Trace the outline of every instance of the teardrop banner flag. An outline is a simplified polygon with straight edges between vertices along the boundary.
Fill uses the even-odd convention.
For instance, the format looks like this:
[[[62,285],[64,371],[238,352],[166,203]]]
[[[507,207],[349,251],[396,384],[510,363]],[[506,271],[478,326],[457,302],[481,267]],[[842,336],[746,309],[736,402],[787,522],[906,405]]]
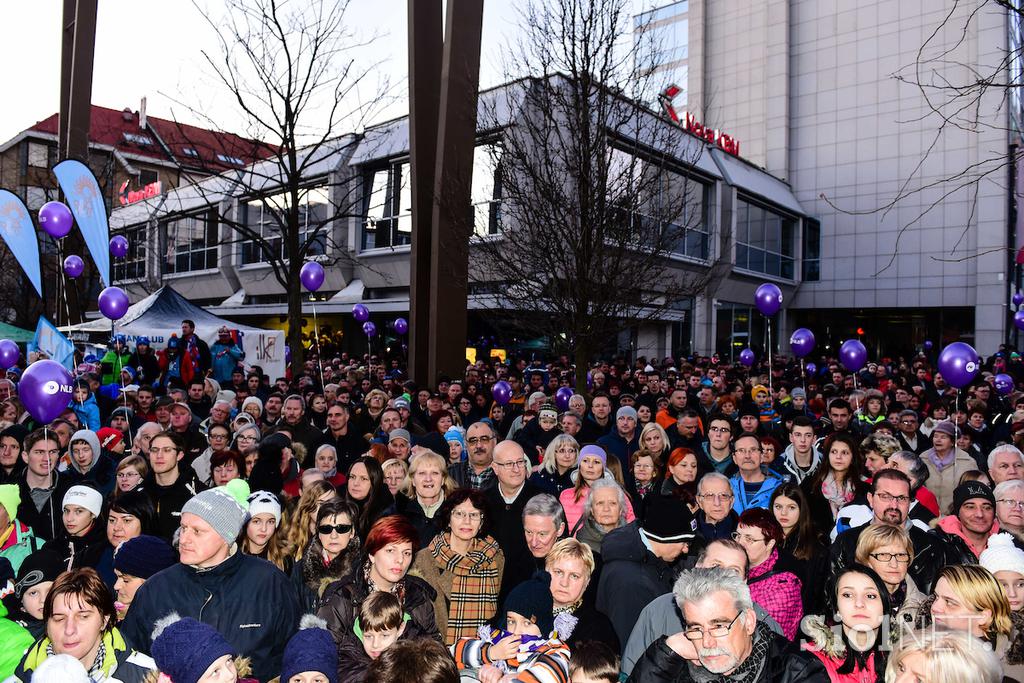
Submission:
[[[7,190],[0,190],[0,235],[38,293],[42,298],[41,283],[40,258],[37,234],[29,212],[23,201],[18,196]]]
[[[96,266],[104,286],[110,286],[109,226],[106,206],[94,174],[86,165],[76,160],[68,159],[57,164],[52,170],[55,175],[82,234],[83,238]]]

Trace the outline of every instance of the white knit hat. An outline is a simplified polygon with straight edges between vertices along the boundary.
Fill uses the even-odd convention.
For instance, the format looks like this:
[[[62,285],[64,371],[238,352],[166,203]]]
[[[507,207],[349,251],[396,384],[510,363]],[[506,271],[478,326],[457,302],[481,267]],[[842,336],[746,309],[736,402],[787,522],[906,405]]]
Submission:
[[[277,497],[273,494],[267,491],[255,491],[247,498],[249,515],[252,518],[261,513],[268,513],[274,516],[276,523],[280,524],[282,509]]]
[[[102,511],[103,503],[103,497],[97,490],[83,485],[76,485],[67,490],[62,502],[62,507],[69,505],[77,505],[87,510],[92,513],[94,517],[99,517]]]
[[[1007,533],[1000,533],[989,537],[987,548],[980,555],[979,564],[993,574],[999,571],[1011,571],[1024,575],[1024,552],[1015,546],[1013,537]]]
[[[32,682],[47,683],[89,683],[90,679],[83,665],[71,655],[65,654],[50,656],[37,667],[31,678]]]

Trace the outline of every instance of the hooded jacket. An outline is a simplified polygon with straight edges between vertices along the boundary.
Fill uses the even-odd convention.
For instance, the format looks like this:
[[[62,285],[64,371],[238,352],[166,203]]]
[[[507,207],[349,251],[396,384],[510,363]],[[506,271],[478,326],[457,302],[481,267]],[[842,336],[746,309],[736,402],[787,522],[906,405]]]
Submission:
[[[157,527],[159,535],[170,542],[180,525],[180,516],[182,507],[194,496],[205,489],[192,469],[181,464],[185,461],[179,461],[179,475],[176,481],[168,486],[159,486],[152,473],[143,486],[153,502],[157,515]]]
[[[72,402],[71,406],[79,420],[80,424],[84,425],[90,430],[96,431],[101,428],[100,411],[95,396],[90,392],[89,396],[83,402]]]
[[[329,563],[323,561],[323,548],[318,536],[314,535],[301,559],[292,566],[291,579],[298,592],[300,605],[304,613],[313,612],[319,607],[321,596],[330,584],[343,578],[352,571],[354,562],[359,557],[358,544],[352,544]]]
[[[792,653],[788,651],[789,643],[784,637],[774,633],[765,625],[759,623],[756,628],[756,637],[769,640],[763,663],[754,681],[758,683],[829,683],[829,678],[821,662],[804,653]],[[728,677],[713,677],[704,669],[689,663],[666,644],[667,636],[662,636],[649,647],[637,662],[628,680],[631,683],[687,683],[710,680],[729,681]],[[705,675],[699,677],[694,675],[693,669],[697,669]]]
[[[770,505],[770,498],[775,489],[784,483],[784,479],[766,466],[760,468],[766,477],[754,494],[747,494],[744,482],[739,472],[730,478],[730,485],[733,491],[734,497],[733,509],[738,515],[749,509],[758,507],[768,509]]]
[[[106,534],[106,522],[105,517],[97,517],[84,536],[71,536],[63,527],[58,537],[45,543],[39,552],[48,552],[59,558],[66,569],[89,567],[95,568],[108,585],[112,585],[114,581],[112,566],[101,568],[101,559],[105,552],[110,546]]]
[[[816,448],[812,446],[811,452],[812,456],[811,464],[808,470],[804,470],[798,466],[795,461],[794,447],[791,443],[783,452],[781,456],[776,458],[769,466],[776,472],[785,478],[787,477],[796,484],[800,484],[806,479],[811,478],[821,464],[822,458],[821,452]]]
[[[285,645],[298,628],[300,609],[294,588],[284,573],[267,561],[237,551],[218,566],[202,570],[178,563],[154,575],[139,588],[121,627],[124,637],[142,652],[149,653],[152,647],[151,634],[153,624],[173,611],[184,617],[192,617],[215,628],[237,651],[251,657],[254,678],[266,682],[280,673]]]
[[[17,518],[31,527],[36,536],[44,540],[56,538],[63,529],[62,520],[62,511],[63,497],[72,484],[69,477],[54,469],[51,475],[54,484],[50,491],[49,495],[39,509],[32,498],[31,491],[26,478],[27,471],[23,471],[18,482],[21,502],[17,511]]]
[[[642,609],[656,597],[670,591],[677,575],[683,567],[686,555],[681,555],[674,563],[667,563],[648,549],[641,538],[639,524],[633,522],[607,533],[602,544],[602,557],[603,567],[597,591],[596,604],[597,609],[607,615],[612,623],[620,642],[627,642],[630,634]],[[630,590],[622,590],[625,585]]]
[[[854,671],[842,674],[837,670],[842,667],[847,657],[847,646],[834,630],[829,628],[821,616],[807,616],[801,623],[802,630],[813,642],[803,644],[803,649],[821,662],[827,673],[830,681],[834,683],[861,683],[865,681],[875,682],[879,672],[884,674],[885,658],[878,650],[867,655],[866,666],[854,665]]]
[[[72,485],[85,483],[93,486],[106,498],[113,490],[116,480],[116,465],[113,461],[102,449],[97,434],[89,429],[83,429],[74,433],[69,443],[68,463],[67,467],[62,467],[61,472],[66,474]],[[81,468],[72,456],[73,444],[77,441],[82,441],[88,444],[92,451],[93,457],[91,464],[86,468]]]

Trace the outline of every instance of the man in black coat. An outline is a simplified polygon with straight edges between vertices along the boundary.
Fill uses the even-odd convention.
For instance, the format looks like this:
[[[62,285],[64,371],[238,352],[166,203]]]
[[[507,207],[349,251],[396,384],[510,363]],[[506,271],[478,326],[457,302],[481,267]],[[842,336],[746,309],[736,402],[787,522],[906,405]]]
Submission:
[[[627,641],[641,611],[653,599],[671,590],[677,574],[682,568],[691,543],[697,540],[696,520],[686,504],[671,496],[650,496],[643,525],[635,521],[608,533],[603,540],[601,553],[603,565],[596,596],[596,608],[610,618],[621,643]]]
[[[61,476],[56,469],[60,452],[60,445],[53,430],[36,429],[25,437],[21,457],[27,465],[18,480],[21,501],[17,511],[17,519],[31,527],[35,535],[44,540],[52,540],[64,531],[62,523],[62,507],[64,495],[71,486],[70,478]]]
[[[872,491],[866,495],[874,516],[867,525],[850,529],[839,534],[831,548],[832,575],[855,562],[856,548],[860,535],[867,526],[877,524],[888,524],[906,527],[914,547],[914,559],[907,571],[919,589],[927,595],[931,592],[939,570],[946,565],[960,563],[960,559],[939,536],[908,522],[909,509],[912,498],[910,481],[903,472],[888,468],[876,473],[872,483]]]
[[[695,568],[682,574],[675,588],[675,597],[683,616],[686,630],[661,637],[648,647],[633,669],[628,681],[632,683],[685,683],[701,681],[742,681],[746,683],[827,683],[829,678],[821,662],[809,654],[793,651],[788,640],[757,620],[747,585],[735,572],[722,568]]]
[[[494,447],[492,466],[497,480],[497,485],[485,491],[487,508],[486,513],[491,533],[503,551],[505,564],[499,598],[499,604],[511,589],[531,575],[535,564],[524,534],[523,513],[528,501],[543,491],[526,480],[529,470],[529,463],[521,446],[514,441],[506,440]]]

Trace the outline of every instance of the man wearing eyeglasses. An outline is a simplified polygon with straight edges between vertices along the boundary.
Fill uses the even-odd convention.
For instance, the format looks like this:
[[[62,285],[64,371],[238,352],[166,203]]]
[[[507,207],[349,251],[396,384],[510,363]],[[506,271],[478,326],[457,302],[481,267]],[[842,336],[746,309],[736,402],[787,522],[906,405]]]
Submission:
[[[697,503],[699,508],[696,514],[697,527],[703,538],[708,541],[719,539],[731,538],[731,534],[736,530],[738,516],[732,509],[734,495],[728,478],[716,471],[703,475],[698,484]]]
[[[514,441],[506,440],[493,447],[493,459],[491,463],[497,484],[485,491],[486,515],[491,525],[492,534],[499,544],[505,556],[505,566],[499,598],[500,603],[508,591],[515,587],[514,580],[523,581],[523,572],[528,579],[533,570],[526,571],[522,568],[534,565],[524,533],[523,514],[529,500],[543,491],[527,481],[530,470],[530,464],[521,446]],[[479,433],[472,430],[480,423],[475,423],[468,432],[467,445],[471,438]],[[469,446],[472,458],[473,446]]]
[[[771,496],[775,489],[784,482],[782,478],[772,470],[762,464],[763,449],[757,436],[751,433],[745,433],[736,438],[733,457],[739,472],[729,479],[734,496],[733,509],[737,514],[741,514],[748,509],[756,507],[768,508]]]
[[[471,488],[484,491],[492,488],[496,485],[495,470],[492,466],[497,438],[493,428],[487,422],[479,421],[472,424],[467,430],[465,437],[467,456],[465,460],[450,465],[447,472],[460,488]]]
[[[897,426],[898,430],[896,435],[901,444],[903,450],[907,450],[919,455],[926,451],[930,446],[928,439],[921,433],[919,428],[920,424],[918,413],[914,410],[906,409],[899,413]]]
[[[830,553],[833,574],[855,562],[856,548],[860,535],[868,525],[887,524],[905,527],[914,546],[914,559],[908,570],[919,590],[927,594],[931,592],[938,570],[947,564],[961,564],[961,558],[946,542],[933,532],[909,519],[909,510],[912,497],[910,480],[903,472],[889,467],[878,471],[873,478],[871,489],[867,496],[872,515],[867,524],[845,530],[837,536]]]
[[[682,573],[672,590],[683,617],[684,628],[681,632],[663,636],[650,645],[636,664],[628,680],[635,683],[716,681],[771,682],[793,683],[826,682],[829,678],[821,662],[803,652],[791,652],[790,642],[757,620],[749,590],[744,580],[733,571],[717,567],[692,569]]]

